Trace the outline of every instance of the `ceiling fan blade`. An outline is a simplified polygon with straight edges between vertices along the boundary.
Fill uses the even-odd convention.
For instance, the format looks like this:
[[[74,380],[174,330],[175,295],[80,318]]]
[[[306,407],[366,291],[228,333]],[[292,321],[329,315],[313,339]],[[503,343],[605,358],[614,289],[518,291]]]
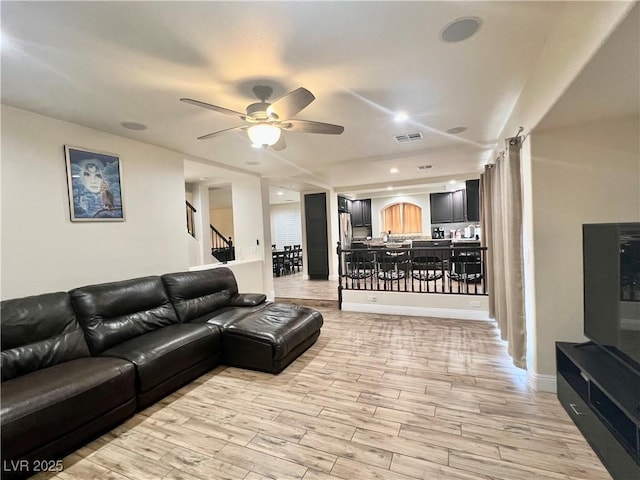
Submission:
[[[274,101],[267,109],[267,113],[277,119],[282,120],[286,120],[294,116],[310,104],[315,98],[311,92],[304,88],[300,87]]]
[[[291,132],[300,133],[334,134],[337,135],[342,134],[344,130],[343,126],[320,122],[301,120],[289,120],[281,125],[281,128]]]
[[[214,105],[192,99],[188,98],[181,98],[180,100],[186,103],[215,111],[221,113],[238,117],[244,120],[246,119],[246,114],[238,112],[228,109]]]
[[[208,139],[225,134],[226,133],[236,130],[245,130],[249,127],[245,126],[241,126],[237,127],[234,127],[215,132],[205,135],[196,138],[199,140],[203,140]]]
[[[284,150],[287,146],[284,137],[285,136],[281,134],[278,141],[273,145],[271,147],[273,150],[278,151]]]

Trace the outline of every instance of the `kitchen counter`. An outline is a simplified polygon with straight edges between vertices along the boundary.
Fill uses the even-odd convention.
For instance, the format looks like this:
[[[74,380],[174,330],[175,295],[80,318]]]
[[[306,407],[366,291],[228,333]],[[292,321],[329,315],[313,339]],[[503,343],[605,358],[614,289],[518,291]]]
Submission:
[[[370,248],[381,248],[379,247],[396,248],[411,247],[414,241],[427,242],[451,242],[452,246],[459,245],[468,245],[475,246],[480,244],[480,241],[473,238],[465,238],[455,239],[447,238],[441,239],[422,238],[418,239],[411,239],[394,241],[393,239],[387,242],[384,242],[380,239],[365,240],[357,239],[353,239],[353,242],[363,243],[366,246]]]

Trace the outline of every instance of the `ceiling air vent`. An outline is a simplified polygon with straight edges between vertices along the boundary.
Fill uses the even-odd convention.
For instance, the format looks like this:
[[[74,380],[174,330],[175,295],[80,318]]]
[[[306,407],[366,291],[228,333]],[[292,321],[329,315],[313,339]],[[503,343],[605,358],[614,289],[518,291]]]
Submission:
[[[417,168],[418,170],[425,171],[432,168],[434,166],[432,165],[421,165],[417,166]]]
[[[403,134],[395,135],[394,138],[395,139],[397,143],[405,143],[419,140],[423,139],[423,136],[421,132],[414,132],[416,133]]]

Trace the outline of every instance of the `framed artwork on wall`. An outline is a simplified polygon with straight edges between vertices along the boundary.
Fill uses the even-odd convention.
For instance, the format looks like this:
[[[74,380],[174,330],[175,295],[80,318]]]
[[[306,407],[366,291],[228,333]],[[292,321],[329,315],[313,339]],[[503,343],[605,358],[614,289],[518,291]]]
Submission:
[[[122,198],[121,172],[121,165],[119,157],[113,154],[93,151],[81,148],[65,145],[65,152],[69,202],[70,208],[70,218],[72,222],[111,221],[124,221],[124,214]]]

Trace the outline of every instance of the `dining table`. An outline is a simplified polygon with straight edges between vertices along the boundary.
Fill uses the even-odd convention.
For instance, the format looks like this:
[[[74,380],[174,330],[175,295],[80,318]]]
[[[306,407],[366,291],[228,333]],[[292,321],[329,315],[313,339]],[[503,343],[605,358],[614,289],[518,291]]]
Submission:
[[[286,265],[285,261],[288,255],[293,255],[293,250],[288,250],[276,248],[272,250],[273,270],[274,276],[279,277],[283,274]],[[291,263],[289,267],[292,271],[294,265]],[[302,250],[298,250],[300,257],[302,256]],[[293,262],[293,256],[289,259]]]

